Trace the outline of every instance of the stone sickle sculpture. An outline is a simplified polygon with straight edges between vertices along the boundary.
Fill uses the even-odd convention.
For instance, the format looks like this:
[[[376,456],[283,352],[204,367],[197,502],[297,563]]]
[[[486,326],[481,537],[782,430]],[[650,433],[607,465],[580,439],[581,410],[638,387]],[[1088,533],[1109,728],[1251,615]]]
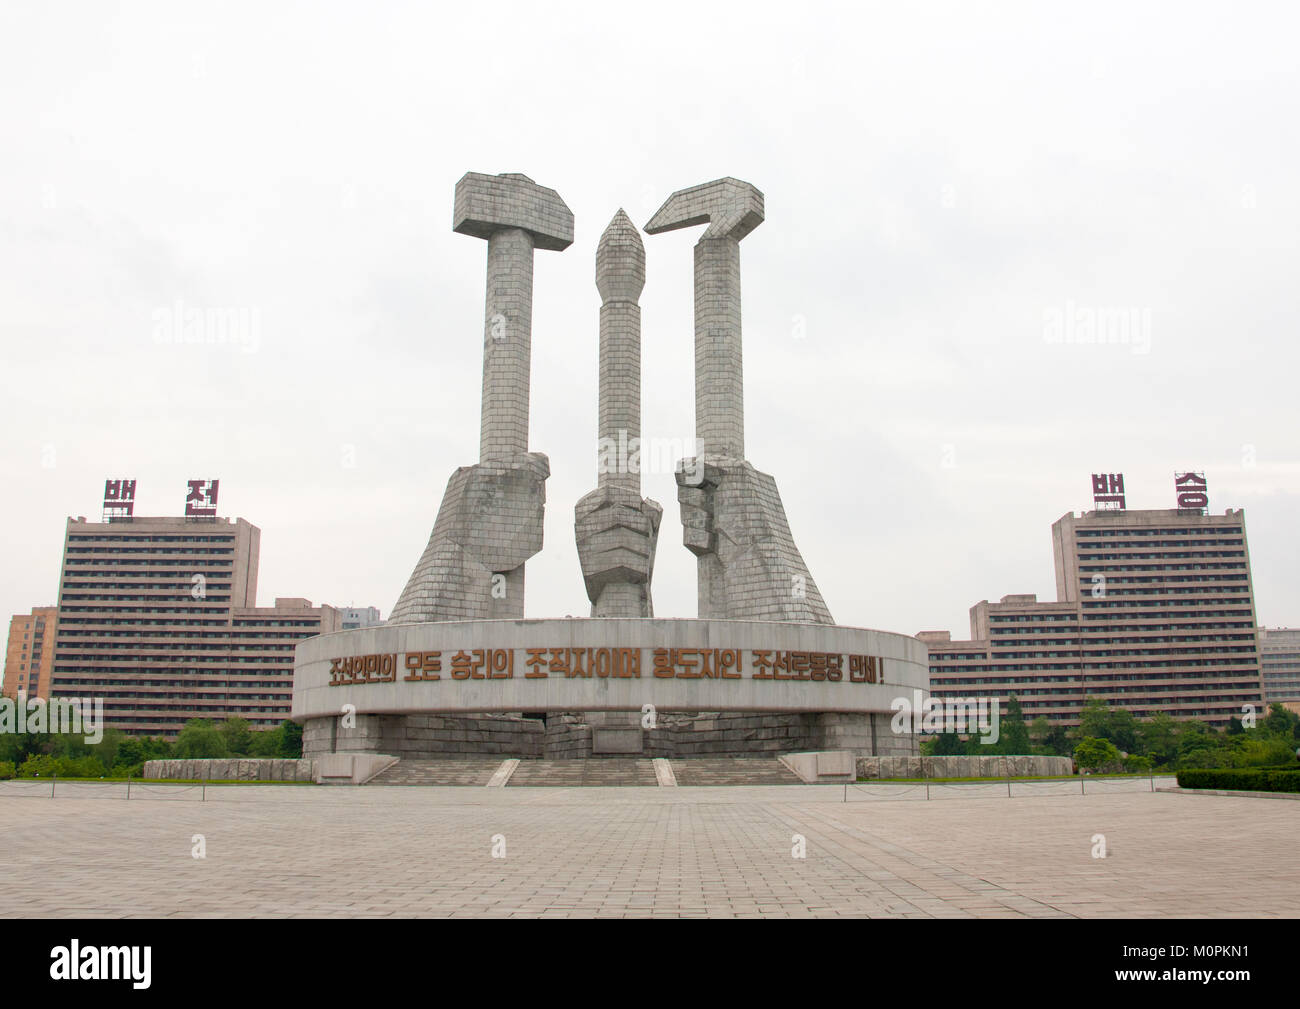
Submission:
[[[676,475],[685,546],[697,555],[698,617],[833,623],[832,617],[793,540],[775,481],[745,460],[739,242],[764,221],[764,198],[754,186],[731,177],[674,192],[643,228],[650,235],[708,223],[694,250],[695,385],[697,458],[682,460]]]
[[[638,300],[645,283],[645,252],[639,233],[625,212],[620,208],[601,237],[596,251],[596,284],[601,296],[599,364],[598,488],[580,500],[575,509],[575,534],[586,588],[592,603],[591,617],[652,617],[653,613],[650,585],[662,508],[654,501],[641,498],[641,326]]]
[[[558,194],[519,174],[487,175],[469,172],[456,185],[453,230],[488,241],[479,464],[458,469],[449,480],[429,541],[392,612],[389,623],[524,617],[524,562],[541,549],[548,458],[528,450],[533,254],[535,249],[562,251],[573,242],[573,215]]]

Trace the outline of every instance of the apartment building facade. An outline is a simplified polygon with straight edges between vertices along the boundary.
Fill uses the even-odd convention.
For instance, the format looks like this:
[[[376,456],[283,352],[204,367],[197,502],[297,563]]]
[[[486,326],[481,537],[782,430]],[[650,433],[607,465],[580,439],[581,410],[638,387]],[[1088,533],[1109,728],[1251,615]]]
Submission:
[[[1259,634],[1262,680],[1265,703],[1300,704],[1300,628],[1270,628],[1260,627]]]
[[[1052,527],[1058,601],[1049,603],[1028,595],[1004,596],[999,603],[982,602],[971,609],[971,639],[955,642],[947,632],[922,632],[931,653],[931,689],[936,696],[1018,696],[1028,719],[1041,716],[1070,726],[1078,723],[1081,707],[1095,697],[1144,719],[1163,711],[1178,719],[1199,719],[1221,727],[1246,706],[1263,707],[1261,668],[1244,512],[1240,509],[1213,516],[1198,508],[1161,510],[1099,510],[1062,516]]]
[[[50,693],[54,635],[57,607],[36,607],[28,614],[19,614],[12,616],[6,648],[2,690],[4,697],[15,698],[20,691],[30,698],[49,699]]]
[[[243,519],[129,516],[102,522],[67,520],[51,672],[51,696],[103,699],[106,725],[134,735],[174,736],[191,718],[245,717],[254,729],[270,729],[288,717],[291,710],[294,648],[301,639],[340,628],[339,612],[331,606],[314,607],[304,598],[279,598],[272,607],[256,607],[260,530]]]

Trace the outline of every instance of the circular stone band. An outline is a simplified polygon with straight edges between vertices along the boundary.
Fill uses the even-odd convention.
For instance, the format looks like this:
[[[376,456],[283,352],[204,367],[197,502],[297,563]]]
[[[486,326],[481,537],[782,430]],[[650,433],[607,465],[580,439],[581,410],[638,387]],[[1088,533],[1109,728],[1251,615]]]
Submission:
[[[531,712],[630,710],[756,712],[890,712],[893,699],[929,689],[928,649],[921,641],[903,634],[828,625],[735,620],[582,618],[578,619],[490,620],[383,625],[326,634],[305,640],[296,647],[292,718],[298,722],[343,714],[348,704],[356,714]]]

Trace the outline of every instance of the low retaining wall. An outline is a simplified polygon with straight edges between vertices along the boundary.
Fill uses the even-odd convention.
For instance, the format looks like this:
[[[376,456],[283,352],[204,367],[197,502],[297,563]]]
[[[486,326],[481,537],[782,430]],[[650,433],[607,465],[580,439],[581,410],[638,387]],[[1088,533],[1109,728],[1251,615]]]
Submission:
[[[1030,755],[956,755],[952,756],[866,756],[857,758],[857,774],[859,778],[871,779],[886,778],[943,778],[1067,776],[1073,774],[1073,763],[1070,757]]]
[[[850,783],[855,780],[855,760],[852,751],[827,751],[782,755],[778,760],[806,783]]]
[[[241,758],[215,759],[174,759],[145,761],[143,777],[164,780],[225,780],[314,782],[314,761],[309,759],[251,759]]]
[[[323,755],[315,761],[315,770],[318,784],[349,784],[358,785],[366,783],[380,773],[398,762],[398,758],[388,755],[350,753]]]

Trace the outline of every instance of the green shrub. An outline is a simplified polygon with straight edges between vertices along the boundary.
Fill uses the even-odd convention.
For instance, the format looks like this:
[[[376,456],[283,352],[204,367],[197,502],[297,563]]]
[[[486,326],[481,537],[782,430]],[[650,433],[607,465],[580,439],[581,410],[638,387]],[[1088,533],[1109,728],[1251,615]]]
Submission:
[[[1105,769],[1110,765],[1120,766],[1121,759],[1120,752],[1109,740],[1096,737],[1084,737],[1076,747],[1073,757],[1080,768],[1095,771]]]
[[[12,761],[0,761],[0,780],[6,780],[14,778],[16,774],[16,764]]]
[[[55,758],[47,754],[38,754],[30,756],[18,767],[17,776],[23,778],[33,778],[38,777],[47,778],[57,773],[57,762]]]
[[[96,756],[70,757],[58,757],[47,754],[41,754],[28,757],[17,769],[17,777],[26,778],[48,778],[54,776],[60,778],[98,778],[106,775],[106,771],[101,761]]]
[[[1184,769],[1177,772],[1178,787],[1194,789],[1208,789],[1285,792],[1300,792],[1300,770],[1230,769]]]

